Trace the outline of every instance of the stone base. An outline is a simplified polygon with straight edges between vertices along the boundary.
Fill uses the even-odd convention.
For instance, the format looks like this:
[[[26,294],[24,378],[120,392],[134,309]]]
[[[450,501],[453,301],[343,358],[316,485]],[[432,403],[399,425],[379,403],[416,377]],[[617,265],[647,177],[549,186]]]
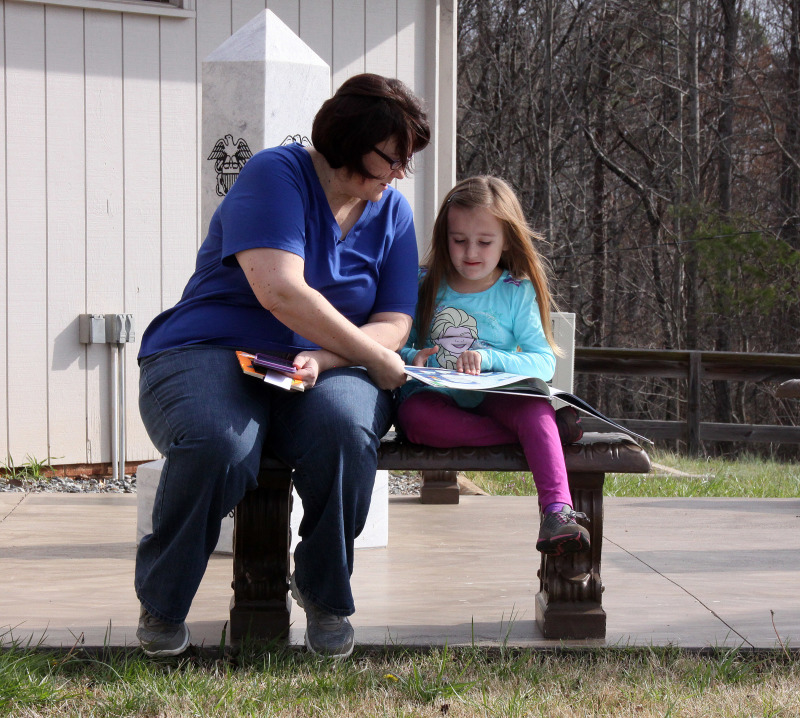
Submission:
[[[379,470],[376,474],[370,509],[365,527],[361,535],[356,539],[355,548],[382,548],[388,546],[388,470]],[[152,529],[152,509],[164,459],[139,465],[137,472],[137,545]],[[214,553],[233,554],[233,515],[223,518],[220,536]],[[299,539],[298,531],[303,512],[301,501],[293,490],[294,503],[291,518],[292,539],[291,550],[293,551]]]
[[[268,640],[280,641],[288,639],[290,626],[291,600],[287,594],[286,602],[277,602],[272,606],[267,606],[265,611],[264,601],[252,602],[241,601],[237,604],[235,596],[231,598],[230,609],[230,634],[232,641],[239,641],[248,635],[259,638],[270,637]]]
[[[536,621],[545,639],[604,639],[606,635],[606,614],[601,605],[595,602],[586,601],[574,602],[556,602],[548,603],[546,594],[541,590],[536,597]]]
[[[457,471],[437,471],[427,470],[422,472],[422,485],[420,491],[420,502],[424,504],[459,504],[460,491],[457,479]]]

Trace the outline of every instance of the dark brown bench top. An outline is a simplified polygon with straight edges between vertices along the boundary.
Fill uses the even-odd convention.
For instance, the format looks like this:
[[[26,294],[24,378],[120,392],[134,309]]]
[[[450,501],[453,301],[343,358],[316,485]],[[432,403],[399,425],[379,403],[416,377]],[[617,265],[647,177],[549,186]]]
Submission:
[[[517,444],[480,447],[461,447],[441,449],[399,440],[396,436],[391,433],[381,441],[378,468],[398,470],[446,470],[528,471],[528,464],[521,447]],[[598,472],[647,473],[650,469],[650,461],[646,452],[626,435],[621,433],[588,433],[578,442],[564,447],[565,457],[568,473]]]
[[[381,440],[379,453],[378,468],[390,470],[446,470],[527,471],[528,465],[521,447],[517,444],[482,447],[461,447],[441,449],[400,440],[393,431]],[[650,460],[646,452],[628,436],[622,433],[587,432],[579,442],[564,447],[565,459],[568,473],[646,473],[650,471]],[[262,458],[261,468],[282,468],[284,463],[266,453]]]

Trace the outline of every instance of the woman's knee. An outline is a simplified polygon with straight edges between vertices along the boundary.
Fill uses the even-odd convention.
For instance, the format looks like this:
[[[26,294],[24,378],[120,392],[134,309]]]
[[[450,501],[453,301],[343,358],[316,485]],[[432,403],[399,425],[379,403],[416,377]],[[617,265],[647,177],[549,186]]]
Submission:
[[[305,402],[301,409],[301,422],[304,427],[311,427],[315,436],[331,437],[336,441],[359,444],[373,442],[388,430],[391,419],[392,402],[389,393],[378,389],[369,379],[364,371],[352,370],[320,383],[313,391],[313,402]]]
[[[241,430],[237,430],[230,426],[224,427],[213,425],[198,426],[196,431],[185,437],[179,444],[190,449],[205,461],[209,467],[220,465],[229,466],[251,461],[260,456],[263,443],[263,430],[255,422],[251,422]]]

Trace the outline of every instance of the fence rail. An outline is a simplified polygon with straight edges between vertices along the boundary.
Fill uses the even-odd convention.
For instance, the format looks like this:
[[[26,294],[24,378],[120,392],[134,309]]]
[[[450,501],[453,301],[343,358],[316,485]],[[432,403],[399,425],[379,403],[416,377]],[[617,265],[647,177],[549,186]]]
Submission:
[[[675,421],[618,419],[626,426],[654,440],[684,440],[690,453],[699,453],[701,441],[728,441],[790,443],[800,444],[800,426],[735,424],[701,421],[701,382],[713,380],[760,382],[777,382],[800,378],[800,354],[775,354],[672,350],[658,350],[575,347],[574,370],[576,374],[677,378],[687,380],[686,412],[683,420]],[[595,420],[585,419],[584,424],[590,429],[595,428]]]

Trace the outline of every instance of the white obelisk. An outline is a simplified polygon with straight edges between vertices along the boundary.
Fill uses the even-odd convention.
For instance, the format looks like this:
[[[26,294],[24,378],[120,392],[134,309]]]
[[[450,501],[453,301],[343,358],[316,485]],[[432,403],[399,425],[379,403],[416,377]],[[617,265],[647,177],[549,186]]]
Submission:
[[[212,215],[249,156],[265,148],[280,145],[290,136],[310,137],[313,119],[321,104],[332,94],[330,67],[269,9],[257,15],[206,57],[202,66],[201,232],[206,233]]]

